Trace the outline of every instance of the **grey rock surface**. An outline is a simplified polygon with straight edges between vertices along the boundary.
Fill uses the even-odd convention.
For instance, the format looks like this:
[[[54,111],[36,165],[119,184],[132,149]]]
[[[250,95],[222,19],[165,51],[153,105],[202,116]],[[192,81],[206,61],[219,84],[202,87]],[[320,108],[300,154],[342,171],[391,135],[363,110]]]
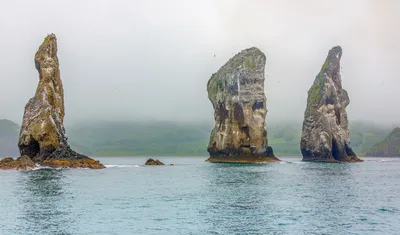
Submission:
[[[321,69],[308,93],[307,107],[305,112],[300,146],[304,161],[345,162],[361,161],[352,150],[350,146],[350,137],[348,119],[346,109],[350,102],[350,100],[346,90],[342,88],[340,69],[340,62],[342,54],[342,48],[338,46],[330,50],[324,64]]]
[[[207,85],[208,97],[212,104],[214,109],[214,113],[215,125],[210,137],[210,141],[207,149],[210,154],[209,161],[218,162],[253,162],[278,161],[273,154],[272,148],[268,146],[266,126],[266,116],[267,112],[266,103],[267,101],[264,90],[266,56],[257,48],[253,47],[242,51],[233,57],[214,74],[209,80]]]

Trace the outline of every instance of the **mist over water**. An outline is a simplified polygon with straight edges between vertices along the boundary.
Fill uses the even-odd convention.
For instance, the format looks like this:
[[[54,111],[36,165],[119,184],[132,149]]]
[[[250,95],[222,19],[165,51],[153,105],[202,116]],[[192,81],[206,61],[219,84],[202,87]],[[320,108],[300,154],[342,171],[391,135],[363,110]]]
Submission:
[[[65,91],[66,123],[99,120],[134,120],[213,121],[213,112],[211,104],[207,98],[206,84],[212,73],[216,72],[228,59],[243,49],[253,46],[260,48],[267,55],[266,76],[266,92],[268,100],[267,124],[285,121],[302,121],[306,105],[307,93],[322,65],[329,49],[339,44],[343,48],[342,67],[343,87],[348,91],[351,102],[347,109],[350,120],[372,121],[384,125],[399,125],[398,95],[397,90],[400,84],[397,69],[399,63],[400,33],[397,29],[397,24],[400,20],[400,3],[394,0],[374,1],[357,0],[353,1],[271,1],[254,0],[250,1],[230,0],[189,2],[182,0],[160,1],[108,1],[104,0],[64,1],[53,2],[46,0],[29,1],[18,0],[3,3],[0,12],[0,27],[3,37],[0,44],[1,57],[0,70],[0,117],[20,123],[26,102],[33,96],[39,77],[33,62],[33,56],[47,33],[56,33],[58,40],[60,67]]]
[[[387,136],[395,126],[400,126],[399,93],[400,81],[398,73],[400,48],[400,1],[396,0],[302,0],[208,0],[198,1],[176,0],[71,0],[67,1],[35,0],[3,1],[0,8],[0,92],[1,156],[19,156],[18,141],[19,125],[1,119],[9,119],[21,125],[25,105],[35,92],[40,77],[34,63],[34,55],[48,33],[57,35],[58,52],[65,99],[65,125],[69,143],[74,150],[97,159],[107,167],[99,170],[39,168],[27,171],[0,171],[0,234],[150,234],[330,234],[398,234],[400,215],[400,158],[363,158],[364,162],[355,164],[327,164],[304,162],[298,157],[284,157],[288,155],[300,156],[300,137],[308,91],[332,47],[339,45],[343,48],[341,67],[342,84],[350,96],[350,104],[347,108],[351,132],[351,145],[360,157]],[[268,142],[282,161],[275,164],[212,164],[205,161],[209,155],[206,150],[214,120],[212,105],[207,97],[207,80],[240,50],[256,46],[266,54],[266,81]],[[158,158],[167,165],[154,167],[143,165],[148,157]]]

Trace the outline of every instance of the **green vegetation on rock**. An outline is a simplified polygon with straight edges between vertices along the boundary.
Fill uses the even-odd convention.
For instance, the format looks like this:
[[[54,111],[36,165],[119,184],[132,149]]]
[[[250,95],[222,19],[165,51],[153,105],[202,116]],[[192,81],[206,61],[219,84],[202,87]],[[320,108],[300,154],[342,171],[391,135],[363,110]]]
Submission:
[[[49,36],[48,34],[39,48],[39,50],[43,48],[43,46],[45,46],[51,39],[55,38],[55,35],[53,34],[49,34]]]
[[[320,72],[317,76],[312,86],[308,92],[307,109],[312,108],[312,106],[316,104],[321,98],[321,91],[324,87],[324,76],[326,69],[326,65],[327,67],[328,60],[326,60]]]

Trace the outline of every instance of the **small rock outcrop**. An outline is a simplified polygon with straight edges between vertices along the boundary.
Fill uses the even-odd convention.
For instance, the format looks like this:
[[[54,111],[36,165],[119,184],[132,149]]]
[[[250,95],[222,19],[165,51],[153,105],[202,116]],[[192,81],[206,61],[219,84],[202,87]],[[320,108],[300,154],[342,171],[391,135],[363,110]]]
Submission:
[[[155,160],[151,158],[150,158],[146,161],[145,165],[165,165],[165,164],[158,160]]]
[[[4,159],[0,160],[0,169],[3,170],[17,170],[22,171],[34,169],[36,166],[34,162],[27,156],[23,156],[21,157],[20,157],[15,160],[14,159],[9,157]]]
[[[356,162],[361,161],[355,154],[350,146],[350,137],[348,120],[346,108],[350,102],[347,91],[342,88],[340,69],[340,62],[342,54],[342,48],[338,46],[331,49],[328,54],[327,58],[308,93],[307,105],[304,117],[301,140],[300,146],[304,161],[339,162]]]
[[[60,79],[59,63],[57,55],[57,40],[55,35],[53,34],[47,36],[35,55],[35,66],[39,73],[39,83],[34,97],[30,99],[26,105],[18,143],[21,156],[25,155],[31,158],[33,161],[42,165],[50,165],[53,167],[74,167],[84,165],[88,168],[104,168],[104,166],[98,162],[72,150],[68,144],[63,123],[65,114],[64,107],[64,92],[61,77]],[[75,164],[79,162],[82,164]]]
[[[400,128],[398,127],[397,127],[381,142],[374,145],[366,154],[366,156],[381,157],[400,157]]]
[[[257,48],[253,47],[242,51],[233,57],[214,74],[209,80],[207,85],[208,97],[212,104],[214,109],[215,126],[211,132],[210,141],[207,149],[210,155],[208,161],[213,162],[269,162],[280,161],[274,155],[271,147],[268,146],[266,126],[266,116],[267,112],[266,103],[267,101],[264,90],[266,56]]]

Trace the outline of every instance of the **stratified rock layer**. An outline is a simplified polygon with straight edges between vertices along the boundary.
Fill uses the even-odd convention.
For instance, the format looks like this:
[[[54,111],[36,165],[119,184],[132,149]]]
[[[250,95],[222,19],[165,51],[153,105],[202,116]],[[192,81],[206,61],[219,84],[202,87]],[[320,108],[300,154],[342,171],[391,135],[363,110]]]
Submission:
[[[342,48],[338,46],[331,49],[326,60],[308,93],[308,98],[303,125],[301,141],[301,150],[304,161],[341,162],[354,162],[361,161],[352,150],[350,146],[350,137],[348,120],[346,108],[350,102],[347,91],[342,88],[340,70],[340,61],[342,54]]]
[[[39,83],[36,90],[35,96],[26,104],[18,145],[20,150],[20,154],[29,156],[35,162],[40,164],[50,160],[64,160],[63,166],[68,167],[67,161],[73,161],[85,159],[91,159],[72,150],[68,144],[63,123],[65,113],[64,108],[64,94],[62,82],[60,77],[59,64],[57,53],[57,40],[54,34],[47,36],[35,55],[35,66],[39,73]],[[86,167],[90,168],[103,168],[105,167],[96,161]],[[75,162],[69,167],[75,167]]]
[[[242,51],[233,57],[210,78],[207,85],[208,96],[214,108],[215,127],[212,131],[209,144],[207,149],[210,155],[209,162],[261,162],[280,161],[273,154],[272,148],[268,146],[266,127],[266,97],[264,92],[265,70],[266,56],[258,49],[253,47]]]
[[[398,127],[397,127],[381,142],[374,145],[366,154],[366,156],[383,157],[400,157],[400,128]]]

